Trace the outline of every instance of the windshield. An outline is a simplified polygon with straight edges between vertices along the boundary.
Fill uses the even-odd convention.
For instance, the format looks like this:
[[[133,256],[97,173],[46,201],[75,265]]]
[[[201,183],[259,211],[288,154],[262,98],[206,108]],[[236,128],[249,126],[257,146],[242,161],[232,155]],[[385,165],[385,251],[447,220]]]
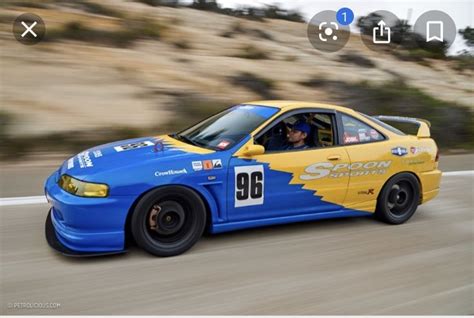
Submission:
[[[224,150],[230,148],[241,140],[268,119],[278,112],[279,109],[274,107],[251,105],[238,105],[228,109],[209,118],[179,133],[171,136],[184,142],[216,150]]]

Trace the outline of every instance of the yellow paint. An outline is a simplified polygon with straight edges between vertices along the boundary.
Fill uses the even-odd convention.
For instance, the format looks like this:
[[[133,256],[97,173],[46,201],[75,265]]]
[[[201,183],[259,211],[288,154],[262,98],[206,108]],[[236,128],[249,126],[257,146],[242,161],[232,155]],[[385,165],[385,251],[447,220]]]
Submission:
[[[435,142],[430,138],[426,138],[429,133],[428,125],[422,125],[422,139],[416,136],[396,134],[370,121],[352,109],[326,104],[290,101],[256,101],[245,104],[263,105],[277,107],[281,109],[278,114],[269,119],[253,132],[251,136],[254,136],[282,113],[301,108],[314,108],[333,109],[350,115],[356,118],[383,133],[388,138],[382,141],[363,144],[343,145],[331,147],[315,148],[305,150],[268,153],[251,157],[256,161],[269,164],[271,169],[291,173],[293,177],[289,184],[301,184],[304,189],[315,191],[315,195],[320,196],[326,201],[354,209],[375,212],[377,197],[387,180],[394,175],[401,172],[410,172],[416,175],[420,181],[422,195],[420,202],[425,202],[438,195],[441,173],[438,169],[438,164],[435,160],[437,148]],[[319,179],[305,180],[301,179],[301,175],[306,174],[305,169],[309,166],[316,163],[348,164],[374,162],[382,162],[390,161],[390,166],[381,174],[373,174],[357,176],[345,176],[338,178],[324,177]],[[403,156],[396,156],[391,153],[392,148],[402,147],[407,149],[408,153]],[[248,158],[243,153],[247,145],[254,143],[252,139],[233,155],[243,158]],[[339,156],[340,160],[334,161],[327,159],[335,155]],[[353,172],[358,170],[345,169],[340,171]],[[373,188],[373,194],[364,194]],[[411,151],[411,147],[416,147],[417,151]]]
[[[251,157],[259,162],[268,163],[271,169],[291,173],[293,176],[289,184],[299,184],[303,185],[303,189],[317,191],[316,195],[321,196],[323,200],[342,205],[346,194],[347,186],[349,181],[349,177],[333,178],[324,178],[308,180],[299,179],[301,175],[306,175],[305,168],[316,162],[328,162],[327,158],[331,156],[341,156],[340,162],[349,163],[349,158],[343,147],[335,147],[333,148],[326,148],[288,152],[284,152],[269,154],[265,154]]]
[[[199,154],[210,154],[215,152],[215,151],[208,149],[200,147],[195,146],[187,143],[182,142],[167,135],[162,135],[154,137],[162,141],[166,146],[170,146],[183,151]]]

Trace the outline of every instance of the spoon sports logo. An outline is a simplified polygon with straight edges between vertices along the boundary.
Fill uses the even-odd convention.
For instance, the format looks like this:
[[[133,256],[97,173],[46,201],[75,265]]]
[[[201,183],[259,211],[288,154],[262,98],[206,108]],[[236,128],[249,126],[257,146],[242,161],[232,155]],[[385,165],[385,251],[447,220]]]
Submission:
[[[324,178],[324,177],[335,178],[350,176],[362,176],[378,174],[384,174],[391,165],[391,161],[372,161],[368,162],[355,162],[351,164],[346,163],[336,164],[325,162],[315,163],[305,168],[306,174],[302,174],[299,178],[302,180],[310,180]]]

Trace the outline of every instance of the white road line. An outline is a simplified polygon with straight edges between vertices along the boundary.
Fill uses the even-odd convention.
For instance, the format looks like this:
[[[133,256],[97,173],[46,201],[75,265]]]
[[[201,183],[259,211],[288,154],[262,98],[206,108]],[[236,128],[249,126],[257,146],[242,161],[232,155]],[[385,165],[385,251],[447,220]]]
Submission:
[[[465,171],[459,171],[443,172],[442,176],[473,176],[474,174],[474,170],[467,170]]]
[[[4,198],[0,198],[0,206],[10,206],[23,205],[42,204],[47,203],[46,196],[28,196],[26,197],[16,197]],[[467,170],[465,171],[458,171],[444,172],[442,177],[457,176],[474,176],[474,170]]]
[[[0,206],[8,206],[23,205],[38,204],[42,204],[47,203],[46,197],[44,196],[30,196],[26,197],[16,197],[4,198],[0,198]]]

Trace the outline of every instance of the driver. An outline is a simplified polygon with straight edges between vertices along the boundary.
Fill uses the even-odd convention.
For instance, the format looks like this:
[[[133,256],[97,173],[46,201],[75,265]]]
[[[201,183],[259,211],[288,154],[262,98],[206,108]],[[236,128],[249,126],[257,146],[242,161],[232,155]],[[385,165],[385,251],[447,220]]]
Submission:
[[[296,150],[309,148],[306,142],[306,138],[309,136],[311,129],[310,125],[305,122],[300,120],[295,123],[292,127],[288,135],[288,145],[283,150]]]

